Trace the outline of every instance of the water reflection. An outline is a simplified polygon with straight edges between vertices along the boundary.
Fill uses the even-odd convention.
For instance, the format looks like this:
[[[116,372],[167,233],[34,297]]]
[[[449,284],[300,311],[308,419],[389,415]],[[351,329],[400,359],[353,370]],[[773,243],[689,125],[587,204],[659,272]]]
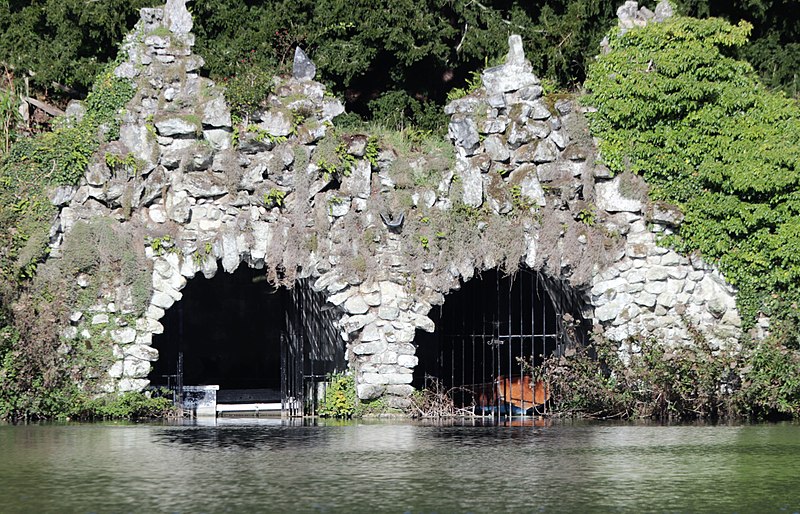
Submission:
[[[403,422],[289,423],[274,419],[255,418],[236,420],[223,418],[215,421],[180,424],[117,424],[0,426],[0,494],[3,512],[281,512],[314,511],[331,512],[374,511],[408,512],[587,511],[683,511],[732,512],[797,511],[800,506],[800,425],[686,426],[614,423],[510,423],[506,426],[478,423],[407,423]]]

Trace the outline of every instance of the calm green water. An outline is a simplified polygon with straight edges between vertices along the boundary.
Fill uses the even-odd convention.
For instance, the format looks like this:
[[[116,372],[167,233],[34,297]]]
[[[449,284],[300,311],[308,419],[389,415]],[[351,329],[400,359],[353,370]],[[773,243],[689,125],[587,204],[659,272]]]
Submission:
[[[290,426],[263,420],[223,420],[211,425],[91,424],[0,426],[0,512],[355,512],[797,512],[800,508],[800,425],[691,426],[579,423],[552,424],[544,427],[440,426],[405,423],[361,423],[320,426]]]

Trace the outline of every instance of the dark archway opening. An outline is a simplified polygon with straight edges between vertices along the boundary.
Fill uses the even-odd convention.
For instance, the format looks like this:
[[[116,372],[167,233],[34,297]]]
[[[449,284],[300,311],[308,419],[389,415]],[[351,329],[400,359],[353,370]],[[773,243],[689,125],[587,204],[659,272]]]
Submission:
[[[429,313],[436,324],[436,331],[431,334],[419,332],[415,340],[419,362],[415,370],[413,385],[417,388],[430,386],[433,380],[450,393],[457,408],[462,408],[484,415],[518,415],[539,413],[550,395],[544,384],[533,379],[532,371],[551,355],[561,355],[570,348],[585,344],[590,325],[581,317],[581,297],[571,286],[534,271],[522,269],[513,276],[505,276],[497,270],[491,270],[463,284],[461,289],[448,295],[443,306]]]
[[[279,403],[292,414],[300,414],[313,409],[316,403],[316,384],[324,380],[328,373],[342,370],[346,366],[343,343],[336,328],[339,312],[326,302],[323,295],[312,290],[307,280],[299,280],[292,289],[276,288],[268,283],[263,271],[242,266],[234,273],[218,273],[212,279],[195,278],[182,290],[183,298],[169,309],[162,320],[164,333],[153,337],[153,345],[159,352],[159,358],[148,377],[153,385],[175,388],[178,384],[187,386],[218,385],[217,402],[221,404]]]

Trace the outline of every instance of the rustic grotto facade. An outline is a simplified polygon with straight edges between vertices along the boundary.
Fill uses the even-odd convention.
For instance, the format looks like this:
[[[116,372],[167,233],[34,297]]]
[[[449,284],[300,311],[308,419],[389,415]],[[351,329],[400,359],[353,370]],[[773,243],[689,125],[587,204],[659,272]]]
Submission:
[[[151,363],[159,358],[151,339],[164,330],[160,320],[181,297],[186,282],[247,266],[263,270],[271,281],[290,287],[302,279],[338,308],[337,328],[362,400],[382,397],[392,406],[405,406],[412,392],[411,377],[417,362],[415,339],[417,331],[436,331],[428,312],[481,270],[520,265],[539,271],[581,298],[581,315],[606,337],[621,343],[647,337],[673,345],[692,344],[695,328],[715,347],[735,345],[741,331],[734,290],[713,266],[658,245],[658,238],[680,223],[681,215],[674,207],[648,201],[645,186],[636,176],[612,176],[601,164],[584,118],[587,109],[571,99],[547,97],[524,55],[520,37],[511,35],[506,63],[483,71],[483,87],[446,106],[452,147],[436,160],[423,150],[407,155],[367,134],[337,132],[335,117],[345,109],[315,78],[315,67],[301,50],[297,50],[292,77],[279,78],[265,106],[242,122],[232,119],[222,88],[198,74],[203,59],[193,53],[192,20],[182,0],[169,0],[164,8],[142,9],[141,20],[122,46],[126,59],[114,73],[135,83],[136,95],[127,107],[118,140],[103,146],[78,187],[60,189],[53,199],[61,211],[52,231],[51,259],[59,259],[75,226],[101,216],[136,228],[152,269],[152,292],[143,312],[134,310],[128,285],[105,284],[93,306],[74,311],[64,336],[77,339],[99,330],[113,341],[115,361],[108,371],[107,390],[120,392],[145,389]],[[421,234],[434,219],[444,217],[468,224],[478,241],[496,241],[495,230],[513,244],[477,244],[481,251],[450,254]],[[135,164],[135,173],[115,167],[108,153]],[[71,105],[67,116],[80,117],[81,105]],[[637,11],[632,14],[650,22],[653,15]],[[426,180],[403,180],[424,175]]]

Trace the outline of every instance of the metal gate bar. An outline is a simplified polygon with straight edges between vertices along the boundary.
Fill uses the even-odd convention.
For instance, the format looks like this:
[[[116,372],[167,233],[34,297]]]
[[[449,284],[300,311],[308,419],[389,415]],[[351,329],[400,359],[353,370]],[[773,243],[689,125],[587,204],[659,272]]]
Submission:
[[[307,414],[313,415],[317,413],[318,399],[318,385],[326,380],[327,374],[344,371],[346,364],[344,353],[344,345],[338,334],[336,323],[340,316],[340,310],[327,303],[324,294],[313,290],[308,279],[298,281],[289,292],[289,300],[286,307],[285,329],[281,337],[282,417],[300,417]]]

